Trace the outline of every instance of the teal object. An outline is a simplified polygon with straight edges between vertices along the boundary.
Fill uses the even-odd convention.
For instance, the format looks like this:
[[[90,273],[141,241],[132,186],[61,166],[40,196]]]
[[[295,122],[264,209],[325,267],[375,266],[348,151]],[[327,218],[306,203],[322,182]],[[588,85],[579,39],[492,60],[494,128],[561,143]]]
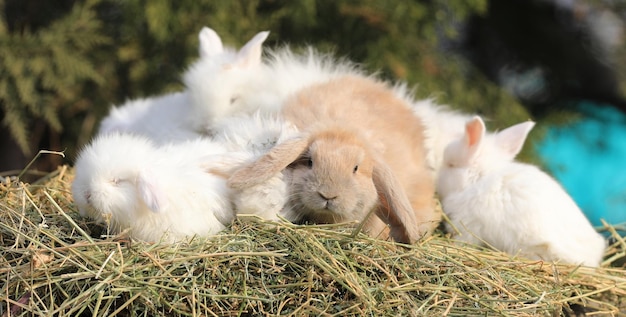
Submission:
[[[611,107],[604,107],[588,102],[584,102],[580,104],[581,113],[585,115],[582,120],[563,126],[553,126],[549,128],[544,139],[539,142],[536,147],[546,169],[558,180],[577,203],[594,226],[602,226],[601,219],[619,228],[622,233],[626,231],[626,115]]]

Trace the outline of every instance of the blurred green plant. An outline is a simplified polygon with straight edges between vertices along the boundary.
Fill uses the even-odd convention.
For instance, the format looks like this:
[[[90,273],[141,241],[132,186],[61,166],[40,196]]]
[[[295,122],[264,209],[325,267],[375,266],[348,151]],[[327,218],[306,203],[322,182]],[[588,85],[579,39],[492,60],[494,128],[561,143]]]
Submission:
[[[108,42],[108,38],[100,32],[102,22],[97,18],[94,7],[99,1],[91,0],[73,6],[62,18],[52,21],[47,27],[34,30],[29,25],[14,22],[12,28],[3,16],[0,22],[0,37],[3,48],[0,60],[0,68],[2,72],[0,78],[0,100],[4,116],[2,122],[10,131],[13,137],[24,152],[30,154],[33,149],[29,145],[29,127],[33,117],[41,117],[55,131],[62,131],[64,125],[58,113],[69,102],[76,102],[89,93],[87,83],[103,84],[106,80],[97,70],[91,54],[97,47]],[[6,5],[3,0],[2,5]]]
[[[462,58],[445,47],[458,35],[458,25],[470,15],[486,13],[488,0],[454,1],[437,0],[433,1],[281,0],[221,1],[117,0],[86,0],[47,2],[32,0],[0,0],[1,17],[0,26],[0,99],[4,125],[9,127],[12,135],[25,153],[42,147],[42,141],[29,136],[29,131],[38,119],[43,119],[61,148],[49,148],[53,150],[65,149],[70,159],[78,147],[87,142],[97,127],[98,120],[106,114],[111,104],[118,104],[127,99],[159,94],[183,89],[179,75],[197,57],[198,33],[204,25],[218,31],[226,45],[239,46],[263,29],[272,31],[266,45],[271,46],[288,44],[296,47],[310,44],[323,51],[329,51],[363,64],[366,69],[378,72],[387,79],[404,81],[417,86],[418,97],[433,97],[439,102],[464,110],[483,114],[495,122],[489,128],[500,128],[528,118],[528,114],[514,98],[486,79]]]

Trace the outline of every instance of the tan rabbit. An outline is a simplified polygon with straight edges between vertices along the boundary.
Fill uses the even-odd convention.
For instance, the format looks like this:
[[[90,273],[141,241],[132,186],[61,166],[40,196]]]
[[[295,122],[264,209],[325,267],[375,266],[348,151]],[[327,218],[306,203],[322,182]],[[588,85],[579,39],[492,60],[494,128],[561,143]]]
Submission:
[[[435,212],[433,203],[434,187],[433,180],[426,167],[423,146],[423,127],[405,102],[394,96],[393,92],[387,85],[372,78],[357,76],[346,76],[304,88],[289,99],[282,110],[284,117],[296,125],[302,134],[277,145],[259,159],[235,172],[228,181],[232,188],[246,188],[260,183],[285,170],[290,176],[290,194],[285,214],[288,219],[297,222],[332,223],[346,221],[366,221],[364,228],[370,235],[386,238],[387,232],[385,224],[390,225],[390,234],[397,242],[412,243],[430,233],[440,220],[440,215]],[[376,213],[368,219],[364,219],[373,208]]]

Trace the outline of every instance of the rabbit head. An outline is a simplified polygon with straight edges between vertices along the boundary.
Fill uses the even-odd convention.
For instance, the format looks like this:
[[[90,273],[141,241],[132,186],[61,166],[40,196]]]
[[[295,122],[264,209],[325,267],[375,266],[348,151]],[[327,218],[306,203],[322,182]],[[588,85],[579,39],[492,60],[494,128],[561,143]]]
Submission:
[[[192,107],[192,124],[194,129],[211,132],[213,124],[223,117],[245,111],[249,105],[254,103],[250,98],[255,98],[254,90],[262,75],[263,66],[261,62],[262,50],[262,45],[270,32],[260,32],[247,43],[238,52],[223,46],[216,33],[207,30],[200,32],[202,57],[189,68],[183,76],[183,80],[190,94]]]
[[[321,131],[313,136],[307,148],[302,150],[298,158],[290,164],[291,172],[293,179],[292,206],[297,214],[302,215],[307,220],[320,223],[334,223],[343,221],[362,220],[364,216],[363,212],[371,210],[377,201],[378,196],[372,179],[373,165],[372,155],[363,139],[356,136],[353,132],[339,129]]]
[[[150,170],[149,164],[154,150],[152,143],[145,138],[113,133],[99,137],[81,152],[75,163],[76,176],[72,184],[72,194],[81,215],[86,216],[102,221],[112,216],[113,219],[119,219],[121,223],[127,223],[139,217],[131,213],[144,213],[151,212],[158,213],[165,209],[168,203],[162,190],[154,176],[156,172]]]
[[[437,190],[440,195],[445,196],[449,193],[465,188],[487,172],[509,162],[513,161],[522,148],[528,134],[534,126],[535,122],[529,121],[514,125],[499,132],[487,134],[484,122],[480,117],[476,116],[466,123],[464,136],[449,143],[444,151],[442,164],[437,185]]]

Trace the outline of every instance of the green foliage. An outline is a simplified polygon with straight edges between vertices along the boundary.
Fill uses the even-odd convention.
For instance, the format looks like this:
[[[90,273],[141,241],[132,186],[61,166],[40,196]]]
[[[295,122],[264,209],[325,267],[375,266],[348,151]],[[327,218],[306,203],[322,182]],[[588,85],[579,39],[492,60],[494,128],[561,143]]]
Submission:
[[[484,78],[463,59],[443,49],[450,40],[458,36],[456,25],[472,14],[481,14],[486,11],[488,0],[457,1],[398,1],[316,0],[186,1],[149,0],[81,0],[61,2],[47,24],[39,21],[40,17],[9,15],[2,1],[5,13],[0,22],[1,56],[0,99],[4,113],[3,124],[10,127],[13,136],[25,151],[38,145],[39,140],[29,140],[28,133],[37,118],[43,119],[53,131],[61,131],[56,142],[71,158],[76,148],[87,142],[111,104],[118,104],[128,99],[181,90],[180,74],[197,57],[198,33],[203,25],[217,30],[226,45],[238,47],[262,30],[271,30],[266,46],[287,45],[298,47],[310,44],[323,51],[331,51],[355,61],[391,80],[402,80],[418,87],[416,91],[419,97],[432,97],[455,108],[482,113],[498,124],[489,127],[498,128],[529,117],[524,108],[509,95]],[[35,7],[54,5],[31,0],[23,1]],[[22,28],[10,27],[20,21]]]
[[[97,71],[89,55],[94,49],[108,41],[107,37],[100,34],[101,21],[97,19],[94,7],[98,1],[94,0],[75,5],[63,18],[52,22],[49,26],[33,32],[27,29],[7,33],[7,23],[4,19],[0,28],[2,51],[0,59],[0,68],[2,72],[0,79],[0,102],[4,113],[3,124],[7,126],[24,152],[30,153],[28,130],[33,117],[43,118],[54,131],[61,131],[63,127],[58,113],[60,109],[80,99],[86,91],[82,89],[86,81],[101,84],[106,80]]]

